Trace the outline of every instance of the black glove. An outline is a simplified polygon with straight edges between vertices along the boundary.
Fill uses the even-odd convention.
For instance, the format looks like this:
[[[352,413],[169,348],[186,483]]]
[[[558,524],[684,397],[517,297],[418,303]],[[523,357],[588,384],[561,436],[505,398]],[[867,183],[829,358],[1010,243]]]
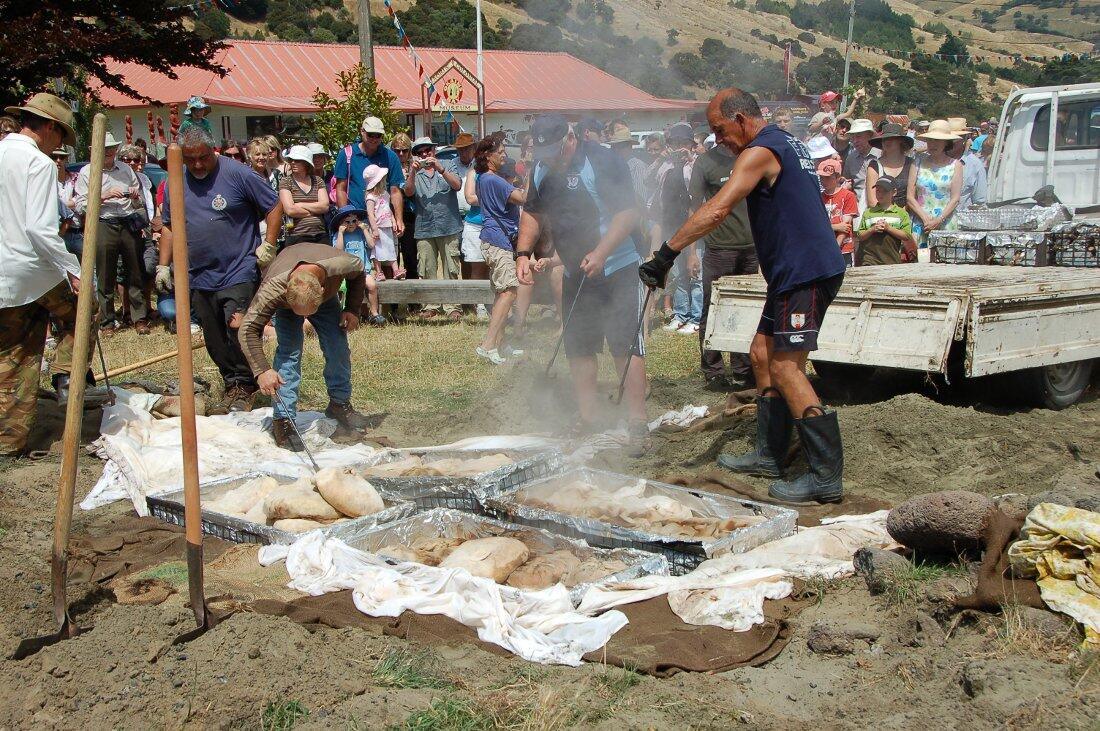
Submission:
[[[650,259],[639,266],[639,276],[644,285],[652,289],[665,287],[668,273],[671,269],[679,252],[672,250],[665,242],[660,249],[652,255]]]

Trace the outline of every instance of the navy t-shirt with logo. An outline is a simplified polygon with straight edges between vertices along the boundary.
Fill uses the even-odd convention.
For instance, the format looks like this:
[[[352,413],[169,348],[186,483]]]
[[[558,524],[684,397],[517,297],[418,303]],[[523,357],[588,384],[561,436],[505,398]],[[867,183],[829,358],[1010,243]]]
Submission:
[[[614,152],[593,143],[584,143],[562,171],[557,171],[540,162],[535,168],[525,204],[527,212],[546,216],[550,223],[555,248],[564,265],[566,275],[577,272],[584,257],[596,248],[614,216],[623,211],[637,208],[631,175],[625,161]],[[628,235],[608,257],[604,266],[604,275],[608,276],[624,267],[638,264],[640,260],[633,238]]]
[[[184,174],[186,223],[190,285],[193,290],[216,291],[257,279],[257,264],[255,253],[260,241],[259,222],[277,205],[278,197],[266,180],[241,163],[226,157],[219,157],[217,166],[206,178],[198,179],[188,173]],[[169,191],[166,186],[162,215],[163,224],[171,229],[171,203]]]
[[[774,184],[769,186],[763,180],[747,197],[749,217],[758,259],[770,292],[782,293],[806,284],[842,274],[846,268],[820,192],[820,181],[806,145],[775,125],[768,124],[747,147],[761,147],[771,150],[781,164],[781,171]]]

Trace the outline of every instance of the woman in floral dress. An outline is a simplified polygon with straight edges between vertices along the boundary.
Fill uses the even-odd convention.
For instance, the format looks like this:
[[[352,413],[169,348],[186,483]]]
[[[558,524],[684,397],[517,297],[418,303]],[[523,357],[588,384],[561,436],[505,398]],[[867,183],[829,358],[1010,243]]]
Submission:
[[[913,215],[914,236],[919,237],[920,247],[926,247],[929,233],[934,230],[952,230],[956,228],[953,215],[959,202],[963,180],[963,164],[947,154],[948,145],[961,138],[951,130],[947,120],[934,120],[926,132],[918,136],[927,143],[927,154],[918,160],[910,169],[907,192],[908,206]]]

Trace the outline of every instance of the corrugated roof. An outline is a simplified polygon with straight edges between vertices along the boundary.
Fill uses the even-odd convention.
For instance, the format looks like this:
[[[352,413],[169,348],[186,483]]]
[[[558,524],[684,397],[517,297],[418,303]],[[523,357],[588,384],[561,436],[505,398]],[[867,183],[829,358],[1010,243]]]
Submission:
[[[212,104],[286,112],[312,112],[311,99],[316,88],[335,94],[337,75],[359,61],[358,46],[349,45],[237,40],[218,56],[218,62],[230,72],[224,77],[187,67],[176,68],[179,78],[175,80],[137,64],[108,61],[109,71],[121,74],[134,89],[165,104],[185,102],[191,95],[199,94]],[[484,77],[487,111],[532,112],[550,110],[622,111],[627,110],[682,110],[699,106],[699,101],[659,99],[595,67],[563,52],[484,51]],[[385,89],[397,97],[394,107],[411,112],[420,111],[421,102],[417,76],[408,52],[401,47],[375,46],[376,75]],[[473,49],[417,48],[430,75],[453,56],[472,71],[476,67],[476,53]],[[99,90],[106,106],[117,108],[141,108],[144,104],[112,90]]]

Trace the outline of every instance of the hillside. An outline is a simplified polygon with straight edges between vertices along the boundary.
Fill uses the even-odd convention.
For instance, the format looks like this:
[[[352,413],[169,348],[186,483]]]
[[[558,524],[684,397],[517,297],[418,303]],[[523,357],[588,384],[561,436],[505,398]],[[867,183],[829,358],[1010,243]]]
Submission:
[[[736,83],[768,94],[781,93],[784,44],[794,40],[794,90],[812,93],[839,87],[847,24],[847,0],[483,0],[482,7],[486,20],[486,47],[568,51],[655,94],[706,97],[715,86]],[[936,96],[946,95],[971,102],[972,113],[984,113],[1016,83],[1027,83],[1044,59],[1090,51],[1100,39],[1100,4],[1094,0],[922,0],[857,0],[856,44],[852,52],[854,85],[869,85],[881,108],[917,107],[926,112]],[[300,40],[353,41],[358,0],[321,0],[320,5],[302,0],[266,0],[267,18],[250,24],[232,20],[232,35]],[[473,45],[473,9],[458,0],[419,0],[425,6],[413,8],[414,0],[393,0],[414,45]],[[948,66],[912,56],[935,53],[951,34],[964,43],[973,63]],[[397,42],[381,0],[370,0],[376,43]],[[942,88],[909,77],[941,76]],[[1015,69],[1017,54],[1038,61]],[[282,21],[297,14],[297,27]],[[829,63],[805,63],[820,56]]]

